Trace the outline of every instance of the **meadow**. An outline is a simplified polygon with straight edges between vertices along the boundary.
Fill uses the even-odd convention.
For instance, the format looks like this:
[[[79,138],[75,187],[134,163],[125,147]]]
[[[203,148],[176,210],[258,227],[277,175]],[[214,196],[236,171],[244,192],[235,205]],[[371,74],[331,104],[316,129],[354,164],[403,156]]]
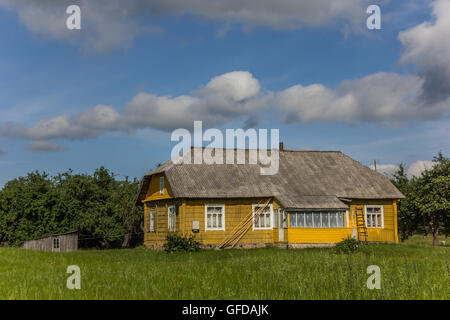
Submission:
[[[70,253],[35,252],[14,248],[0,248],[0,299],[290,299],[450,299],[450,246],[432,247],[430,238],[416,236],[402,244],[373,244],[364,246],[354,254],[335,254],[331,248],[289,249],[272,248],[245,250],[203,251],[191,253],[168,254],[141,248],[117,250],[82,250]],[[67,275],[66,270],[69,265],[78,265],[81,270],[81,290],[69,290],[66,286]],[[365,272],[369,265],[378,265],[381,270],[381,289],[369,290],[365,284],[369,275]]]

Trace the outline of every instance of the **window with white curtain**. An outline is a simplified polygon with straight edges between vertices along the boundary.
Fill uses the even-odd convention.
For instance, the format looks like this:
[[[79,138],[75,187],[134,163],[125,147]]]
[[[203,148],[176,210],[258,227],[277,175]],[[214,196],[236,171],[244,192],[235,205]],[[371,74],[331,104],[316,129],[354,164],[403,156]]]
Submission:
[[[278,209],[276,209],[275,211],[274,209],[273,220],[273,227],[276,228],[278,227],[278,218],[279,220],[278,213]]]
[[[222,205],[207,204],[209,205],[205,205],[205,230],[225,230],[225,205],[221,204]]]
[[[270,204],[265,207],[259,215],[255,214],[264,206],[262,205],[254,205],[252,206],[253,212],[253,229],[271,229],[272,227],[272,211],[273,213],[272,205]]]
[[[289,223],[290,227],[307,228],[345,228],[345,212],[337,211],[293,211],[289,213]]]
[[[155,210],[149,210],[148,216],[149,226],[149,232],[155,232],[156,230],[156,214]]]
[[[366,227],[369,228],[382,228],[384,227],[383,206],[379,205],[370,205],[366,206],[365,205],[366,217]]]
[[[163,195],[164,193],[164,176],[161,176],[160,179],[160,195]]]
[[[168,231],[171,232],[175,232],[176,230],[176,206],[172,205],[168,207]]]

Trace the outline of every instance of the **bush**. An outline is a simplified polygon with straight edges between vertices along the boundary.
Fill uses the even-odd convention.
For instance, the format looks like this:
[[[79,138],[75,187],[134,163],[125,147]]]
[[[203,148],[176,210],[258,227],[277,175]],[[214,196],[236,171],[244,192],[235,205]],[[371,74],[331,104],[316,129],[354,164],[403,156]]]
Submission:
[[[343,239],[341,242],[337,243],[335,247],[333,248],[335,253],[342,253],[349,254],[358,250],[360,243],[360,242],[350,237],[346,239]]]
[[[166,241],[167,241],[164,245],[164,250],[166,253],[183,252],[194,252],[200,250],[200,242],[196,240],[194,235],[187,237],[182,236],[178,234],[171,234],[166,237]]]

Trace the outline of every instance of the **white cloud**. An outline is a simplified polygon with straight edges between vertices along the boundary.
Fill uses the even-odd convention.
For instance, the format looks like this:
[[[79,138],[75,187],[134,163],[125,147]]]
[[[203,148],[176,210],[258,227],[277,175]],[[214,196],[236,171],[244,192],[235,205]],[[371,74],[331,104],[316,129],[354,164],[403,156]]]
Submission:
[[[421,175],[424,171],[432,169],[432,168],[435,164],[436,163],[430,160],[417,160],[417,161],[411,164],[408,168],[406,172],[409,177],[420,177]]]
[[[418,67],[419,73],[424,80],[423,87],[423,97],[426,102],[434,103],[447,100],[450,96],[450,0],[437,0],[432,3],[432,10],[434,21],[427,21],[412,28],[399,33],[399,39],[405,47],[401,58],[401,62],[406,63],[412,63]]]
[[[343,81],[335,90],[327,88],[320,84],[314,84],[307,86],[296,85],[275,94],[274,104],[282,111],[282,118],[288,122],[346,122],[350,123],[357,122],[374,122],[392,124],[413,120],[438,119],[449,109],[449,105],[441,103],[433,105],[425,105],[419,98],[422,93],[423,80],[417,76],[405,76],[393,73],[375,73],[363,78]]]
[[[164,131],[170,131],[177,128],[191,128],[195,120],[202,120],[205,126],[221,125],[236,119],[244,120],[246,127],[250,124],[254,125],[262,111],[271,107],[279,112],[282,120],[286,122],[344,122],[348,123],[369,122],[396,124],[414,120],[437,119],[447,114],[448,106],[444,104],[426,105],[418,98],[421,94],[422,86],[422,78],[415,76],[404,76],[392,73],[376,73],[360,79],[344,81],[334,90],[319,84],[306,86],[296,85],[278,92],[262,91],[259,81],[246,71],[233,71],[213,78],[204,86],[188,95],[173,96],[160,96],[155,94],[142,92],[138,94],[120,110],[111,106],[99,105],[72,116],[64,114],[41,120],[29,128],[24,126],[7,123],[0,127],[3,136],[40,140],[62,139],[79,140],[97,137],[103,133],[115,131],[128,132],[144,128],[152,128]]]
[[[34,142],[26,147],[27,150],[34,152],[58,152],[63,151],[66,149],[64,148],[58,144],[50,141],[43,141],[39,140]]]
[[[376,171],[387,176],[388,177],[392,177],[392,176],[398,169],[399,168],[398,165],[388,164],[377,164],[376,167]],[[375,166],[373,164],[369,167],[373,170],[375,170]]]
[[[245,1],[237,0],[136,0],[132,1],[110,0],[80,0],[76,2],[80,6],[82,14],[82,32],[75,32],[67,30],[65,22],[67,16],[65,9],[70,5],[75,4],[73,0],[0,0],[0,6],[17,12],[20,20],[32,32],[47,35],[53,38],[71,41],[82,41],[83,45],[98,51],[104,51],[121,46],[128,46],[138,34],[145,32],[162,33],[162,28],[146,23],[155,15],[173,14],[178,15],[189,14],[206,19],[222,22],[226,24],[241,24],[245,26],[263,26],[279,29],[295,29],[306,25],[316,27],[338,23],[354,30],[361,28],[366,17],[365,12],[368,0],[342,0],[338,1],[320,0],[249,0]]]
[[[410,164],[406,169],[406,174],[408,178],[419,177],[424,171],[432,169],[436,162],[429,160],[418,160]],[[395,172],[399,169],[399,165],[389,164],[377,164],[376,168],[378,172],[383,174],[390,178],[392,177]],[[370,165],[370,169],[374,170],[374,165]]]
[[[120,111],[110,106],[98,105],[91,109],[84,110],[80,114],[72,116],[65,114],[55,116],[49,119],[42,119],[29,128],[8,123],[0,127],[3,136],[23,138],[34,140],[66,139],[75,140],[94,138],[106,132],[117,131],[129,132],[137,129],[149,127],[165,131],[169,131],[178,128],[191,128],[195,120],[203,120],[205,126],[224,123],[237,118],[247,118],[253,111],[266,109],[270,94],[261,94],[259,82],[249,72],[241,71],[235,71],[215,77],[205,86],[189,95],[183,95],[175,97],[158,95],[142,92],[138,94]]]
[[[26,138],[36,140],[44,140],[60,138],[71,139],[77,139],[94,138],[106,131],[111,130],[116,130],[120,119],[120,115],[114,108],[109,106],[100,105],[91,109],[86,110],[75,116],[63,115],[58,115],[49,119],[39,120],[35,125],[30,128],[22,126],[15,126],[11,124],[6,124],[1,127],[3,136]]]

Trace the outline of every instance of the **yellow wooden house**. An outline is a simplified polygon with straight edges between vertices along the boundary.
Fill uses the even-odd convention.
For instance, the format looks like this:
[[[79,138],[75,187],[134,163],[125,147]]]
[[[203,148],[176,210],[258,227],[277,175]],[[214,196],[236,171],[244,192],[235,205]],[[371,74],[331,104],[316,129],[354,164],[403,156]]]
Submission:
[[[398,242],[397,223],[397,201],[405,198],[384,175],[376,172],[338,151],[299,151],[279,150],[279,172],[274,175],[261,175],[259,164],[194,164],[167,162],[145,175],[142,181],[136,204],[145,205],[145,247],[161,249],[169,233],[177,233],[184,236],[195,235],[203,247],[237,248],[244,247],[278,246],[297,247],[333,245],[345,238],[351,237],[368,242]]]

